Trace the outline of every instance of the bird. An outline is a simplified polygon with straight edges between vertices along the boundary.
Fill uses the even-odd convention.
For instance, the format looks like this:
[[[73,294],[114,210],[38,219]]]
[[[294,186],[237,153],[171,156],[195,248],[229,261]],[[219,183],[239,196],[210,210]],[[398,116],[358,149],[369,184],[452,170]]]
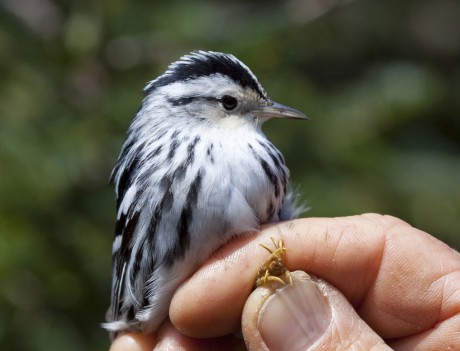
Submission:
[[[112,274],[111,301],[103,327],[108,330],[112,339],[120,332],[131,331],[146,333],[155,332],[168,316],[169,306],[175,291],[208,257],[232,238],[253,233],[263,224],[296,218],[304,210],[298,201],[298,196],[289,185],[289,172],[282,154],[267,138],[260,127],[271,118],[309,119],[304,113],[271,100],[253,73],[246,65],[231,54],[209,51],[194,51],[169,65],[165,73],[146,84],[141,105],[130,126],[111,176],[115,188],[117,216],[112,251]]]

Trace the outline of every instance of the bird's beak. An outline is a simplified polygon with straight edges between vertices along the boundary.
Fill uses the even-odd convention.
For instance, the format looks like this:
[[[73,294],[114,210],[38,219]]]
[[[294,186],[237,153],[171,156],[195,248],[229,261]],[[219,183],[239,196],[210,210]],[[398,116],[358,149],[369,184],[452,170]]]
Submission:
[[[283,105],[271,100],[268,100],[266,105],[257,110],[258,116],[264,120],[267,120],[271,118],[281,118],[300,119],[307,120],[309,119],[305,114],[300,111],[290,107]]]

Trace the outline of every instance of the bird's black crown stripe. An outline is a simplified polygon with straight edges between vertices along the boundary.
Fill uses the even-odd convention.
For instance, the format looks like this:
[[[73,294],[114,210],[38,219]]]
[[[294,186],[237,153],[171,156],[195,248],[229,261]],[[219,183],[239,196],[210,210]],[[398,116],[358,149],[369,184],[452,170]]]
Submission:
[[[241,65],[237,59],[230,55],[213,52],[194,52],[171,65],[166,73],[158,78],[148,85],[145,91],[147,95],[151,93],[160,87],[168,85],[175,82],[194,79],[215,74],[221,74],[227,76],[244,87],[248,87],[257,92],[262,98],[266,98],[266,94],[262,89],[260,85],[247,68]]]

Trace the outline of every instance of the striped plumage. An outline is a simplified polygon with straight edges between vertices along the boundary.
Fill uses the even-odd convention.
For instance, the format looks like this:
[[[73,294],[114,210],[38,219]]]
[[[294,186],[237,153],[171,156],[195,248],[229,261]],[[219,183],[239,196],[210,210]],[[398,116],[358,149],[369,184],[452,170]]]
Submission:
[[[257,229],[261,224],[296,217],[299,212],[292,195],[286,196],[289,174],[282,155],[260,130],[263,122],[272,117],[307,118],[302,113],[269,100],[264,90],[248,67],[231,55],[219,53],[198,51],[184,57],[172,64],[164,74],[147,84],[143,102],[129,129],[127,137],[112,175],[117,197],[117,219],[113,249],[113,276],[111,304],[104,327],[110,331],[134,330],[148,332],[156,330],[168,314],[169,305],[175,289],[185,279],[214,251],[232,237]]]

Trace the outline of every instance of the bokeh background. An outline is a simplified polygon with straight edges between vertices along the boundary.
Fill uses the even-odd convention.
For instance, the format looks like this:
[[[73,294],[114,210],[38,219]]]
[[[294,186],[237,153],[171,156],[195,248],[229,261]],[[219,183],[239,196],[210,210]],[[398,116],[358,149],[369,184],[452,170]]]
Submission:
[[[308,216],[342,216],[372,211],[395,215],[459,248],[460,234],[460,2],[452,0],[382,0],[194,1],[128,1],[0,0],[0,349],[5,350],[100,350],[108,348],[107,334],[100,328],[109,299],[111,245],[115,215],[115,200],[108,178],[130,122],[140,103],[144,84],[164,71],[168,64],[194,48],[230,52],[244,61],[256,74],[272,98],[306,112],[311,121],[270,121],[264,130],[284,154],[291,169],[293,182],[300,184],[303,197],[312,206]]]

